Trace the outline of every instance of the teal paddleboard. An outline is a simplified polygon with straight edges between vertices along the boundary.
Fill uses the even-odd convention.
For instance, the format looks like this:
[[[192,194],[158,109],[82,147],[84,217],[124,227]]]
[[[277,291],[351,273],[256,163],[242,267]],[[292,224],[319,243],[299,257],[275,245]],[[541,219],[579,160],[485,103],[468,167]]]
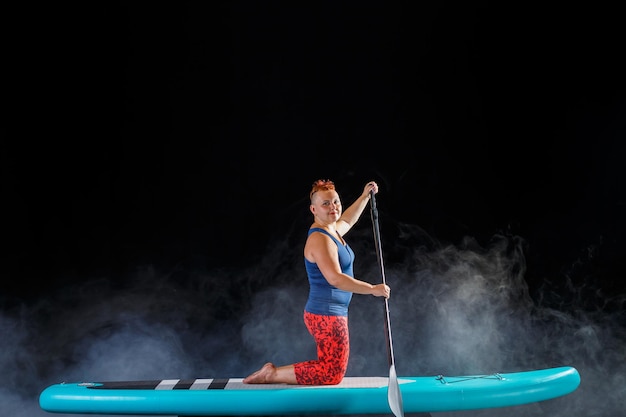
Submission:
[[[47,412],[76,414],[83,413],[100,414],[204,416],[281,415],[311,414],[326,415],[355,414],[381,414],[390,413],[387,394],[388,377],[347,377],[337,386],[299,386],[279,384],[261,385],[242,384],[242,378],[167,379],[163,380],[58,383],[45,388],[39,396],[40,407]],[[435,375],[398,378],[405,413],[455,411],[513,406],[553,399],[573,392],[580,384],[579,372],[571,366],[518,372],[460,376]]]

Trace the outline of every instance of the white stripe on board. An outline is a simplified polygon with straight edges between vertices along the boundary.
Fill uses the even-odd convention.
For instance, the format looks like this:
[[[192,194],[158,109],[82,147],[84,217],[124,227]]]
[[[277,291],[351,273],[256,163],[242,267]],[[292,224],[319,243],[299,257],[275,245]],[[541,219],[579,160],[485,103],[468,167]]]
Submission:
[[[213,380],[214,379],[196,379],[189,389],[192,390],[206,390]]]
[[[179,379],[171,379],[167,380],[162,380],[155,388],[155,390],[172,390],[176,384],[181,380]]]

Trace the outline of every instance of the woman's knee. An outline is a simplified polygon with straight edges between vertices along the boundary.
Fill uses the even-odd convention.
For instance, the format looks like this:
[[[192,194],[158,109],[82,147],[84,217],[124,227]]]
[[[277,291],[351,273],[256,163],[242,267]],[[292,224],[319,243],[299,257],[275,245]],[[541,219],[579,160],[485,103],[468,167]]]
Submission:
[[[337,385],[342,381],[344,377],[346,372],[346,368],[332,368],[327,372],[323,375],[320,376],[320,384],[325,385]]]

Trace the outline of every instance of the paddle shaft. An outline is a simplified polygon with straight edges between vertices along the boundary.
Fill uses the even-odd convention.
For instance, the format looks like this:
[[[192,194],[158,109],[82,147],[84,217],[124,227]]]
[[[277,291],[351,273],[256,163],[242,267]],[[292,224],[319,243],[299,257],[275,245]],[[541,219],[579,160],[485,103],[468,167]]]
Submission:
[[[400,391],[395,368],[395,362],[391,329],[388,298],[384,298],[385,316],[385,327],[388,358],[390,369],[388,392],[388,399],[390,407],[396,417],[404,417],[401,393]],[[382,283],[386,285],[386,280],[380,235],[380,231],[378,219],[378,211],[376,202],[375,193],[370,192],[371,214],[378,263],[382,279]]]
[[[383,284],[387,284],[386,279],[384,264],[382,253],[382,248],[378,218],[378,211],[375,198],[375,195],[372,191],[370,200],[371,206],[371,212],[374,236],[376,248],[377,259]],[[389,365],[395,365],[395,360],[393,350],[393,346],[390,322],[389,306],[388,299],[384,298],[385,312],[385,325],[387,348]]]

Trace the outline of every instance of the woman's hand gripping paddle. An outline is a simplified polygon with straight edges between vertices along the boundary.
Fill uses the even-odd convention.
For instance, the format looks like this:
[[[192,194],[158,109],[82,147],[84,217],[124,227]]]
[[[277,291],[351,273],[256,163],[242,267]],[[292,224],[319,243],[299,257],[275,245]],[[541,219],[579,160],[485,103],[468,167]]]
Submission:
[[[389,372],[388,393],[388,402],[391,410],[396,417],[404,417],[402,398],[396,373],[391,331],[388,299],[385,297],[385,324],[387,348],[389,364],[390,368]],[[379,227],[378,220],[378,212],[376,204],[375,192],[370,193],[371,212],[376,250],[378,257],[378,262],[383,284],[386,284]]]

